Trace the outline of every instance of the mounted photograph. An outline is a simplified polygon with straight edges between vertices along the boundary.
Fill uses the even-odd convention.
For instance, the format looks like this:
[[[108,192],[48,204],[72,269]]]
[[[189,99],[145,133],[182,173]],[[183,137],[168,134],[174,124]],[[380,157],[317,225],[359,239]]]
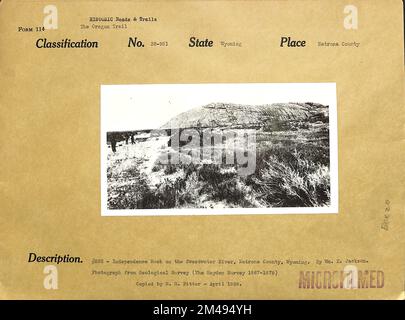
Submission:
[[[234,84],[161,84],[101,85],[101,194],[102,216],[167,215],[269,214],[338,213],[337,132],[336,83],[240,83]]]

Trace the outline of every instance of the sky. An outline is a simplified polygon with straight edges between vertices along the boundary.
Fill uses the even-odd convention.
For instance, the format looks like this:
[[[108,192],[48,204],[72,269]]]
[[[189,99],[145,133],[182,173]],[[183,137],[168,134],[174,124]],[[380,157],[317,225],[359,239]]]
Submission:
[[[195,107],[203,106],[215,102],[220,102],[255,105],[288,102],[314,102],[328,105],[336,111],[336,83],[251,83],[247,84],[145,84],[123,85],[101,85],[101,125],[102,131],[126,131],[158,128],[180,113],[184,112]]]

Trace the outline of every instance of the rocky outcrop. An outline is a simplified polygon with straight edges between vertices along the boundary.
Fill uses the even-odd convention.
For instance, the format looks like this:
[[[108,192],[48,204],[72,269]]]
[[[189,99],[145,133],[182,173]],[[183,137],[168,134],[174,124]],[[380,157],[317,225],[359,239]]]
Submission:
[[[265,127],[276,122],[296,122],[311,121],[311,117],[324,116],[328,111],[328,107],[319,104],[309,103],[280,103],[261,105],[246,105],[227,103],[212,103],[207,105],[189,110],[178,115],[161,127],[163,129],[175,128],[222,127],[241,127],[245,128],[252,127]]]

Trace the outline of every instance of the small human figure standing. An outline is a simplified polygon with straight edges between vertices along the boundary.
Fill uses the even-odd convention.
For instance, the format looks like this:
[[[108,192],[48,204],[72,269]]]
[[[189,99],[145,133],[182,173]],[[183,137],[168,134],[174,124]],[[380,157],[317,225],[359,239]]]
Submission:
[[[115,153],[116,151],[116,140],[114,135],[113,134],[110,141],[111,143],[111,147],[113,152]]]

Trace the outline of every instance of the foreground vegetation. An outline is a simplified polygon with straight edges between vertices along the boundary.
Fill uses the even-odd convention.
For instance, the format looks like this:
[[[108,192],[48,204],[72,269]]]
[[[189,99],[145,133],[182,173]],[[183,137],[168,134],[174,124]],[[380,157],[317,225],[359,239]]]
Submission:
[[[141,209],[176,208],[198,208],[241,207],[245,208],[262,207],[309,207],[330,205],[329,147],[326,142],[319,141],[315,143],[286,141],[277,143],[258,140],[256,154],[256,169],[254,174],[244,177],[237,174],[237,169],[236,165],[200,164],[162,165],[157,162],[151,170],[156,173],[160,173],[163,179],[158,183],[151,186],[148,175],[140,171],[136,165],[114,175],[109,167],[108,175],[109,185],[108,196],[108,208],[113,209]],[[122,183],[117,183],[121,179]]]

